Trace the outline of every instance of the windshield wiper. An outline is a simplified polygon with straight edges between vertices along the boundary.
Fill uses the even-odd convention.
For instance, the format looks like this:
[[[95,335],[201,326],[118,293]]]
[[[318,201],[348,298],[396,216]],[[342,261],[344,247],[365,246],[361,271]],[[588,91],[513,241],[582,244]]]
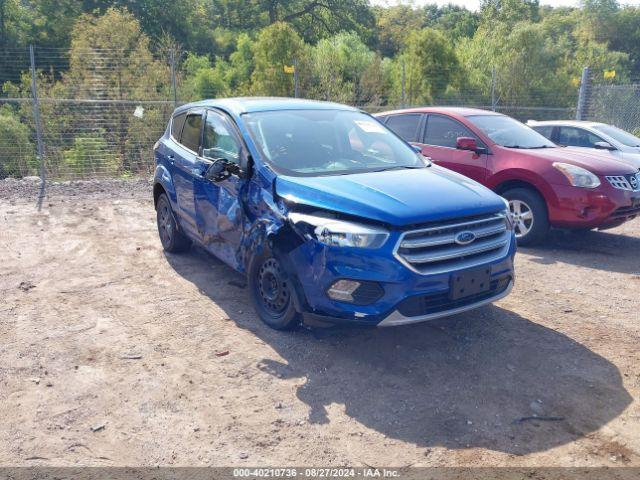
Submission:
[[[536,149],[549,148],[553,148],[553,147],[545,145],[528,147],[517,145],[502,145],[506,148],[521,149]]]
[[[401,165],[397,165],[395,166],[385,167],[378,169],[372,170],[372,172],[380,172],[393,170],[400,169],[419,169],[426,168],[426,166],[422,166],[416,165],[417,166]]]

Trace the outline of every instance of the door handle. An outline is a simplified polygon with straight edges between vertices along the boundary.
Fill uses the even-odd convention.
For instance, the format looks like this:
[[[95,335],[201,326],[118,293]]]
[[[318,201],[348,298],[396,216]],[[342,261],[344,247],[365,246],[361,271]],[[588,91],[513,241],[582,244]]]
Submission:
[[[175,159],[174,155],[168,155],[167,157],[168,159],[171,164],[175,163]]]

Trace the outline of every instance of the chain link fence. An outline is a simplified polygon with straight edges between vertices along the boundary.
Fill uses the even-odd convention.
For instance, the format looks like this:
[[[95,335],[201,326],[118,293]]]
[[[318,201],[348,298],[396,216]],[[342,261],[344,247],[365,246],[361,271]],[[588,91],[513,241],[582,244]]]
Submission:
[[[136,51],[118,51],[75,48],[70,51],[36,48],[31,56],[29,50],[19,49],[3,53],[3,69],[0,74],[0,178],[38,176],[51,180],[70,180],[96,178],[121,178],[152,174],[154,166],[152,146],[162,134],[173,109],[180,104],[194,99],[190,91],[189,78],[177,54],[168,49],[153,55]],[[522,120],[569,119],[576,117],[576,108],[562,105],[575,105],[578,97],[577,85],[575,99],[542,97],[529,94],[521,102],[514,96],[507,102],[500,97],[500,79],[494,76],[482,90],[462,89],[454,95],[445,95],[429,101],[434,105],[468,106],[498,111]],[[402,97],[391,100],[379,92],[367,90],[365,77],[358,84],[363,93],[354,97],[356,106],[373,113],[381,111],[413,106],[408,101],[411,85],[402,85]],[[623,109],[614,107],[600,113],[597,98],[602,98],[603,107],[614,104],[608,97],[626,96],[640,102],[637,88],[600,94],[594,91],[588,110],[590,115],[600,115],[606,120]],[[311,77],[301,70],[298,92],[301,97],[340,101],[345,99],[332,97],[331,92],[320,92]],[[636,125],[633,114],[629,113],[628,125]],[[295,82],[287,76],[293,96]],[[626,106],[629,100],[620,100]]]
[[[588,95],[585,119],[614,125],[622,129],[638,135],[640,134],[640,83],[635,84],[619,85],[606,85],[604,84],[591,86]]]

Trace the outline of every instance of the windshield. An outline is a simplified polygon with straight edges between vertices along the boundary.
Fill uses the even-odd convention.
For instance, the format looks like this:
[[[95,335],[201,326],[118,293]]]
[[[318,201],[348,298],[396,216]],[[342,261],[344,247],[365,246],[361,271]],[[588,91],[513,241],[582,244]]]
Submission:
[[[243,117],[254,141],[261,150],[267,162],[278,172],[286,175],[303,176],[334,175],[407,168],[425,168],[426,165],[421,156],[375,119],[360,112],[336,110],[283,110],[245,114]]]
[[[502,115],[474,115],[467,118],[497,144],[506,147],[527,149],[556,147],[557,146],[542,135],[531,128],[510,117]]]
[[[633,147],[640,147],[640,138],[637,137],[623,130],[613,126],[609,125],[597,125],[592,128],[611,137],[618,142],[619,142],[626,146]]]

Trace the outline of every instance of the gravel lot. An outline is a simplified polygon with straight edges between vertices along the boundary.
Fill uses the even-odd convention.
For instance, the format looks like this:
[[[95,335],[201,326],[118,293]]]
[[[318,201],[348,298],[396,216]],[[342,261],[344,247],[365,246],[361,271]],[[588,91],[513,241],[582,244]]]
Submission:
[[[250,307],[243,278],[199,249],[180,256],[164,255],[157,237],[149,183],[145,181],[78,182],[51,186],[40,213],[36,208],[37,181],[0,181],[0,406],[0,465],[198,465],[433,466],[640,466],[640,220],[611,231],[581,235],[554,231],[545,247],[519,250],[517,261],[517,283],[512,294],[498,304],[447,319],[394,329],[275,332],[260,324]]]

